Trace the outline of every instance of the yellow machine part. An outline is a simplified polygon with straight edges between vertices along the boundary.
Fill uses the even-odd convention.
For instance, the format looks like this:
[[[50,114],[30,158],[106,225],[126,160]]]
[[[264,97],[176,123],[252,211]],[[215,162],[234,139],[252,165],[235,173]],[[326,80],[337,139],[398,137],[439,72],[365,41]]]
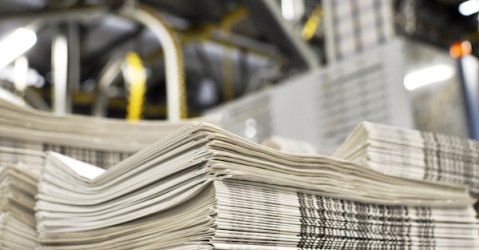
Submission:
[[[305,23],[302,31],[302,35],[303,39],[308,41],[312,39],[320,23],[323,16],[323,11],[321,7],[322,6],[317,6],[313,11],[312,13]]]
[[[127,120],[132,121],[137,121],[141,119],[142,112],[143,108],[144,96],[146,89],[146,81],[145,70],[141,59],[136,52],[128,52],[126,56],[126,72],[125,76],[129,90],[129,94],[127,110]]]

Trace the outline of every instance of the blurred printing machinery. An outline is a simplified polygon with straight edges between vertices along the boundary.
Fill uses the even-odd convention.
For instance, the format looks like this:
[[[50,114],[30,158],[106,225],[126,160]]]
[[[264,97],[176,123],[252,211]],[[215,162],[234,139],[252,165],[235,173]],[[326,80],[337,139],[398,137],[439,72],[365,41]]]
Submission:
[[[414,101],[403,85],[404,74],[408,71],[410,40],[403,37],[427,37],[427,30],[423,29],[420,12],[446,4],[440,1],[378,0],[355,1],[351,0],[286,0],[198,1],[194,0],[174,1],[170,0],[114,1],[10,1],[1,2],[0,18],[2,33],[11,35],[2,38],[2,47],[9,42],[22,50],[11,51],[11,60],[0,61],[0,96],[22,105],[29,105],[58,114],[78,113],[135,120],[144,119],[167,119],[172,121],[204,115],[215,118],[226,129],[258,142],[275,135],[308,141],[328,151],[340,144],[355,124],[364,120],[405,127],[416,127],[420,123],[415,118],[423,114],[413,107]],[[458,132],[468,125],[471,136],[478,126],[470,122],[476,109],[467,109],[467,124],[457,127]],[[443,42],[449,45],[454,38],[450,37]]]

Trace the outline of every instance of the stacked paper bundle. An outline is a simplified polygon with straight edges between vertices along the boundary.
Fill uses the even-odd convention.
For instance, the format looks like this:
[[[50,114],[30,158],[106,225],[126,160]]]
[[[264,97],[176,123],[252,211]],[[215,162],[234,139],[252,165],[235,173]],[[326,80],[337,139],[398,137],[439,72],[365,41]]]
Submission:
[[[401,248],[474,249],[479,248],[477,223],[471,205],[473,201],[465,188],[445,186],[384,175],[362,166],[328,157],[295,155],[283,153],[249,142],[210,125],[193,123],[165,137],[106,171],[55,153],[49,154],[41,177],[36,212],[40,249],[291,249],[346,248],[391,249]]]
[[[391,40],[394,36],[394,18],[393,9],[394,3],[390,1],[364,0],[363,1],[347,0],[323,0],[322,5],[324,9],[325,16],[324,20],[325,24],[326,49],[328,62],[332,62],[346,59],[350,56],[387,42]]]
[[[336,151],[335,156],[357,162],[366,165],[375,170],[390,175],[401,176],[413,179],[429,181],[452,185],[463,185],[468,186],[473,194],[479,195],[479,142],[446,135],[389,126],[365,122],[356,127],[340,148]]]
[[[166,122],[146,122],[146,121],[131,123],[120,120],[97,118],[76,115],[56,116],[49,113],[35,110],[25,107],[16,106],[10,103],[0,100],[0,163],[23,162],[28,166],[40,168],[43,162],[43,151],[55,151],[98,166],[107,168],[117,163],[168,133],[181,127],[185,124],[181,122],[170,123]]]
[[[34,197],[37,192],[37,178],[33,175],[21,165],[9,165],[0,168],[0,249],[30,250],[35,248],[36,242],[36,223],[34,215],[34,208],[35,202]]]
[[[36,188],[36,180],[34,186],[31,182],[40,174],[45,158],[45,151],[55,151],[103,167],[108,167],[114,165],[165,134],[183,125],[182,123],[155,122],[145,122],[129,123],[122,121],[71,115],[59,117],[52,114],[14,105],[0,100],[0,166],[10,166],[2,168],[0,192],[0,249],[33,249],[32,245],[36,236],[36,223],[33,216],[34,196],[32,185]],[[20,162],[23,167],[9,167]]]

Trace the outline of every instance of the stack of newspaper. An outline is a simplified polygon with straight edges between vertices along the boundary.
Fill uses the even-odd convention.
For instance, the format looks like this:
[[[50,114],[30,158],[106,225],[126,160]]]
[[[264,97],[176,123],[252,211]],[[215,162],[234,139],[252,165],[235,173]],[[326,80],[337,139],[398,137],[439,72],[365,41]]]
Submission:
[[[0,167],[0,249],[30,250],[35,248],[36,242],[36,221],[34,216],[35,196],[37,192],[37,178],[21,165],[9,165]]]
[[[479,195],[479,142],[446,135],[389,126],[365,122],[356,127],[340,148],[335,152],[335,156],[353,161],[366,165],[375,170],[389,175],[400,176],[413,179],[435,182],[451,185],[464,185],[469,187],[472,194]]]
[[[363,166],[325,156],[311,156],[282,153],[250,142],[210,125],[199,123],[192,123],[152,144],[129,158],[106,170],[80,162],[56,153],[49,153],[41,178],[36,209],[37,227],[40,249],[281,249],[356,248],[379,249],[413,248],[460,249],[475,249],[479,247],[477,222],[471,205],[474,201],[463,187],[446,186],[385,175]]]
[[[36,191],[36,181],[44,164],[46,151],[54,151],[106,168],[116,164],[167,133],[181,127],[183,123],[153,122],[144,122],[128,123],[124,121],[73,115],[61,116],[55,116],[51,114],[16,105],[0,100],[0,249],[33,249],[34,240],[36,236],[36,224],[33,210]]]
[[[22,107],[0,100],[0,163],[22,162],[33,168],[39,168],[43,163],[43,152],[50,151],[55,151],[98,166],[107,168],[117,163],[163,136],[183,126],[184,122],[150,122],[144,121],[131,123],[120,120],[97,118],[75,115],[55,116],[50,113],[39,111],[26,107]]]

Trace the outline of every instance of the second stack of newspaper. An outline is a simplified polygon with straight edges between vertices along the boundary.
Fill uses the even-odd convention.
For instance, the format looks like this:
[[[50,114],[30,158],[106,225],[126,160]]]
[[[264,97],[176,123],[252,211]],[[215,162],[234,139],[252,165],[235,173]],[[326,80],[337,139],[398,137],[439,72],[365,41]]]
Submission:
[[[389,175],[400,176],[408,178],[451,185],[460,185],[469,187],[472,194],[479,197],[479,145],[477,141],[439,134],[364,122],[356,127],[340,148],[336,151],[335,156],[350,160],[370,167],[375,170]]]
[[[261,249],[267,250],[312,249],[478,249],[479,235],[475,212],[471,206],[473,201],[466,188],[442,185],[390,176],[377,172],[368,167],[328,157],[285,154],[247,141],[210,125],[193,123],[161,139],[138,153],[107,170],[92,166],[55,153],[49,153],[41,178],[36,209],[37,227],[40,249]]]

